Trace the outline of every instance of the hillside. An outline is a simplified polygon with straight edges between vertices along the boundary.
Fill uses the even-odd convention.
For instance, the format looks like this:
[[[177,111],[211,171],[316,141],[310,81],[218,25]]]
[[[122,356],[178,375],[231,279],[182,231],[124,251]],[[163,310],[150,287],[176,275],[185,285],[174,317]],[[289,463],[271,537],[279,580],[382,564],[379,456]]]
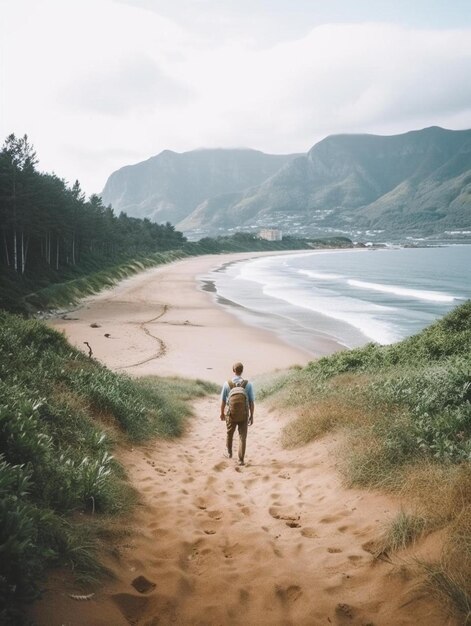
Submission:
[[[155,438],[171,439],[182,435],[185,420],[193,412],[186,400],[215,391],[211,384],[172,379],[147,378],[136,381],[113,372],[70,345],[62,335],[36,320],[27,320],[0,312],[0,510],[0,624],[7,626],[18,626],[32,623],[23,617],[28,604],[40,595],[47,568],[61,568],[61,579],[93,584],[110,572],[102,562],[111,538],[118,542],[113,519],[131,509],[136,504],[136,494],[127,481],[125,472],[115,455],[120,446],[127,447]]]
[[[293,155],[270,155],[259,151],[246,149],[206,149],[187,152],[181,154],[167,150],[143,162],[121,168],[109,177],[102,194],[104,204],[111,204],[116,212],[124,211],[136,217],[147,218],[160,223],[168,221],[174,224],[183,219],[201,203],[211,197],[239,192],[259,184],[271,176],[290,160]]]
[[[306,232],[314,233],[323,228],[332,228],[350,233],[353,228],[385,230],[390,233],[405,234],[418,233],[423,235],[451,230],[471,228],[471,131],[450,131],[435,127],[400,135],[387,137],[368,135],[341,135],[328,137],[314,146],[306,155],[292,160],[261,185],[242,194],[231,203],[212,200],[199,207],[195,213],[179,224],[180,228],[203,226],[216,228],[222,226],[276,224],[288,231],[293,223],[301,223]]]
[[[213,234],[232,228],[257,229],[268,225],[280,227],[285,233],[304,236],[317,236],[334,232],[354,236],[374,236],[377,231],[401,238],[410,235],[423,236],[451,231],[471,231],[471,130],[455,131],[433,127],[394,136],[358,135],[332,135],[315,144],[306,155],[273,156],[249,150],[205,150],[178,154],[166,151],[146,162],[124,168],[111,175],[103,193],[103,201],[140,218],[145,216],[160,222],[169,220],[187,235],[196,233]]]
[[[268,398],[273,409],[283,409],[296,416],[286,423],[281,439],[284,446],[301,454],[306,444],[317,439],[324,443],[327,432],[333,432],[340,443],[337,453],[337,467],[346,485],[360,489],[375,489],[402,497],[402,509],[384,525],[382,536],[362,546],[373,555],[376,565],[385,561],[398,568],[404,577],[422,573],[422,583],[415,588],[432,595],[453,618],[443,620],[443,624],[471,624],[471,384],[470,377],[471,319],[471,300],[415,335],[388,347],[371,344],[352,350],[339,352],[267,381],[264,389],[258,391],[258,400]],[[428,624],[432,621],[424,614],[418,624]]]

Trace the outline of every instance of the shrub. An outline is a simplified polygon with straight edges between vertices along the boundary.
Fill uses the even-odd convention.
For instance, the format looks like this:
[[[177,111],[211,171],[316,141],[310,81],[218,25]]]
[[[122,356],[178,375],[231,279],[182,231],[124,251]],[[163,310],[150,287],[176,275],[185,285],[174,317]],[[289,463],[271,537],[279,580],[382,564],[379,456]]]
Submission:
[[[377,558],[381,556],[390,554],[405,548],[419,539],[424,533],[427,527],[428,523],[427,519],[421,515],[409,513],[402,510],[388,523],[385,529],[384,534],[375,547],[374,553]]]
[[[102,575],[105,570],[97,561],[97,514],[123,512],[135,498],[132,488],[124,482],[124,470],[112,456],[113,441],[126,438],[132,441],[141,441],[152,436],[174,436],[182,433],[185,416],[191,411],[180,397],[203,395],[215,389],[209,383],[157,379],[141,384],[127,377],[115,374],[69,345],[63,336],[39,322],[0,313],[0,607],[0,623],[19,623],[22,604],[37,596],[37,582],[49,564],[69,564],[77,575],[85,570],[86,577]],[[83,515],[70,517],[74,511],[80,511]]]

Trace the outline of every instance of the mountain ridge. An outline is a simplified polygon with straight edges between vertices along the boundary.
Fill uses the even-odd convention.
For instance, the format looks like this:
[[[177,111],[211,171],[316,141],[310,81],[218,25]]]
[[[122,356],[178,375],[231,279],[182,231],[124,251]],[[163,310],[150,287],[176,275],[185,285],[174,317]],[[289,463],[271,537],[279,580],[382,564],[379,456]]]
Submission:
[[[187,152],[172,158],[186,160],[189,170],[180,178],[159,173],[160,187],[157,195],[145,197],[144,208],[158,204],[149,217],[154,219],[164,215],[185,232],[215,233],[236,228],[256,229],[267,225],[276,226],[291,234],[306,234],[366,232],[372,229],[404,236],[411,233],[422,235],[443,232],[449,229],[471,229],[471,130],[450,130],[434,126],[395,135],[349,134],[331,135],[314,144],[306,154],[270,155],[248,149],[238,149],[238,155],[245,163],[234,166],[234,150],[209,150],[213,178],[225,174],[224,184],[218,184],[198,166],[208,167],[208,163],[195,164],[198,151]],[[129,202],[123,210],[143,210],[135,203]],[[188,197],[172,187],[187,187]],[[257,171],[248,177],[247,172],[253,165],[257,164]],[[112,192],[103,197],[115,206]],[[145,196],[147,187],[141,185],[140,193]],[[148,161],[128,167],[143,167]],[[160,154],[151,159],[165,160]],[[110,193],[112,176],[107,183]],[[247,154],[251,155],[252,162],[247,162]]]
[[[104,204],[111,203],[115,210],[127,212],[136,217],[147,217],[154,221],[170,221],[174,223],[183,218],[193,210],[206,198],[224,193],[230,193],[253,186],[263,181],[280,168],[293,155],[269,155],[257,150],[242,148],[225,149],[221,148],[212,149],[201,148],[196,150],[179,153],[166,150],[142,162],[120,168],[109,177],[102,194]]]

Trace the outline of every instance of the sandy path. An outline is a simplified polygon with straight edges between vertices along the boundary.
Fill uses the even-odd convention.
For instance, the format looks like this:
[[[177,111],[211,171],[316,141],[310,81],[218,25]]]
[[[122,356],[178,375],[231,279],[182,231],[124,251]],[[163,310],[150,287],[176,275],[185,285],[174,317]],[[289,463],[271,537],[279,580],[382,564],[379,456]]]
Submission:
[[[52,576],[43,599],[33,608],[37,626],[119,626],[129,624],[148,626],[175,624],[186,626],[268,626],[348,624],[363,626],[443,626],[448,623],[432,603],[410,595],[418,582],[401,566],[373,561],[366,544],[380,536],[382,525],[399,510],[401,504],[385,496],[343,488],[335,468],[335,438],[329,438],[290,452],[279,448],[279,431],[286,418],[256,403],[255,425],[249,431],[247,466],[240,468],[222,457],[225,425],[219,421],[219,399],[213,397],[198,401],[186,435],[177,441],[160,441],[119,454],[142,500],[129,523],[130,536],[118,546],[119,557],[109,564],[117,580],[98,589],[90,601],[75,601],[67,595],[72,589]],[[249,376],[309,361],[312,356],[284,344],[271,333],[245,326],[233,315],[215,304],[210,294],[195,288],[195,278],[235,256],[223,257],[199,257],[152,270],[122,282],[118,287],[87,300],[68,320],[53,320],[79,348],[88,340],[98,358],[112,368],[135,374],[178,375],[204,378],[222,383],[233,360],[243,359]],[[319,352],[334,347],[322,345]]]
[[[120,557],[110,564],[118,579],[102,588],[89,602],[78,602],[56,592],[46,592],[38,626],[65,624],[69,626],[139,625],[276,626],[324,624],[442,626],[447,622],[435,606],[413,594],[417,580],[409,579],[402,568],[383,562],[374,562],[365,545],[378,536],[382,522],[395,513],[398,505],[382,495],[342,488],[334,466],[333,441],[325,439],[293,451],[281,450],[277,439],[283,419],[260,406],[248,440],[247,465],[242,468],[223,458],[224,426],[218,419],[218,400],[212,397],[197,402],[197,416],[191,420],[189,432],[178,442],[158,442],[144,448],[127,451],[122,458],[143,498],[131,521],[129,542],[120,547]]]

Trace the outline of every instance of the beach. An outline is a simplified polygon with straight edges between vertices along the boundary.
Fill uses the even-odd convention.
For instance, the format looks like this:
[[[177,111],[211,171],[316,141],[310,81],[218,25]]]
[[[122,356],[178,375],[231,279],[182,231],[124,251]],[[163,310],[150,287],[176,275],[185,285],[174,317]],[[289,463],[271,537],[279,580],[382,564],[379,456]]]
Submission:
[[[38,626],[109,626],[178,624],[184,626],[315,626],[322,624],[396,626],[440,626],[450,623],[436,604],[417,591],[419,579],[400,564],[373,559],[372,550],[386,523],[402,509],[398,498],[343,486],[337,470],[340,435],[329,435],[292,451],[280,446],[280,431],[290,418],[290,411],[256,402],[255,419],[248,436],[246,466],[240,467],[231,459],[224,459],[225,424],[219,420],[219,397],[215,395],[194,401],[194,414],[184,435],[177,440],[158,440],[142,446],[122,445],[117,454],[141,500],[130,516],[117,522],[124,534],[106,563],[115,578],[82,590],[60,572],[50,576],[42,599],[35,605],[32,616]],[[258,376],[311,361],[315,355],[282,342],[274,333],[245,325],[238,317],[216,303],[212,292],[201,288],[199,277],[224,264],[256,254],[197,257],[156,268],[126,280],[114,288],[84,301],[76,310],[49,322],[86,353],[90,347],[97,359],[113,369],[135,376],[180,376],[206,379],[220,384],[230,376],[232,363],[240,359],[245,365],[244,375],[256,381]],[[439,545],[433,533],[413,555],[433,555]],[[405,561],[409,553],[406,549],[400,557]]]
[[[245,325],[234,315],[230,314],[230,308],[217,306],[212,293],[203,288],[197,278],[226,263],[262,255],[254,253],[195,257],[151,269],[127,279],[112,289],[86,299],[79,308],[51,321],[52,326],[66,334],[70,342],[86,353],[90,350],[84,342],[89,344],[95,358],[114,370],[124,371],[133,376],[179,376],[205,379],[221,384],[231,373],[232,362],[239,360],[244,362],[247,374],[252,377],[268,371],[306,364],[317,355],[282,343],[273,333]],[[332,350],[341,347],[332,342]],[[325,351],[325,340],[321,347]]]

